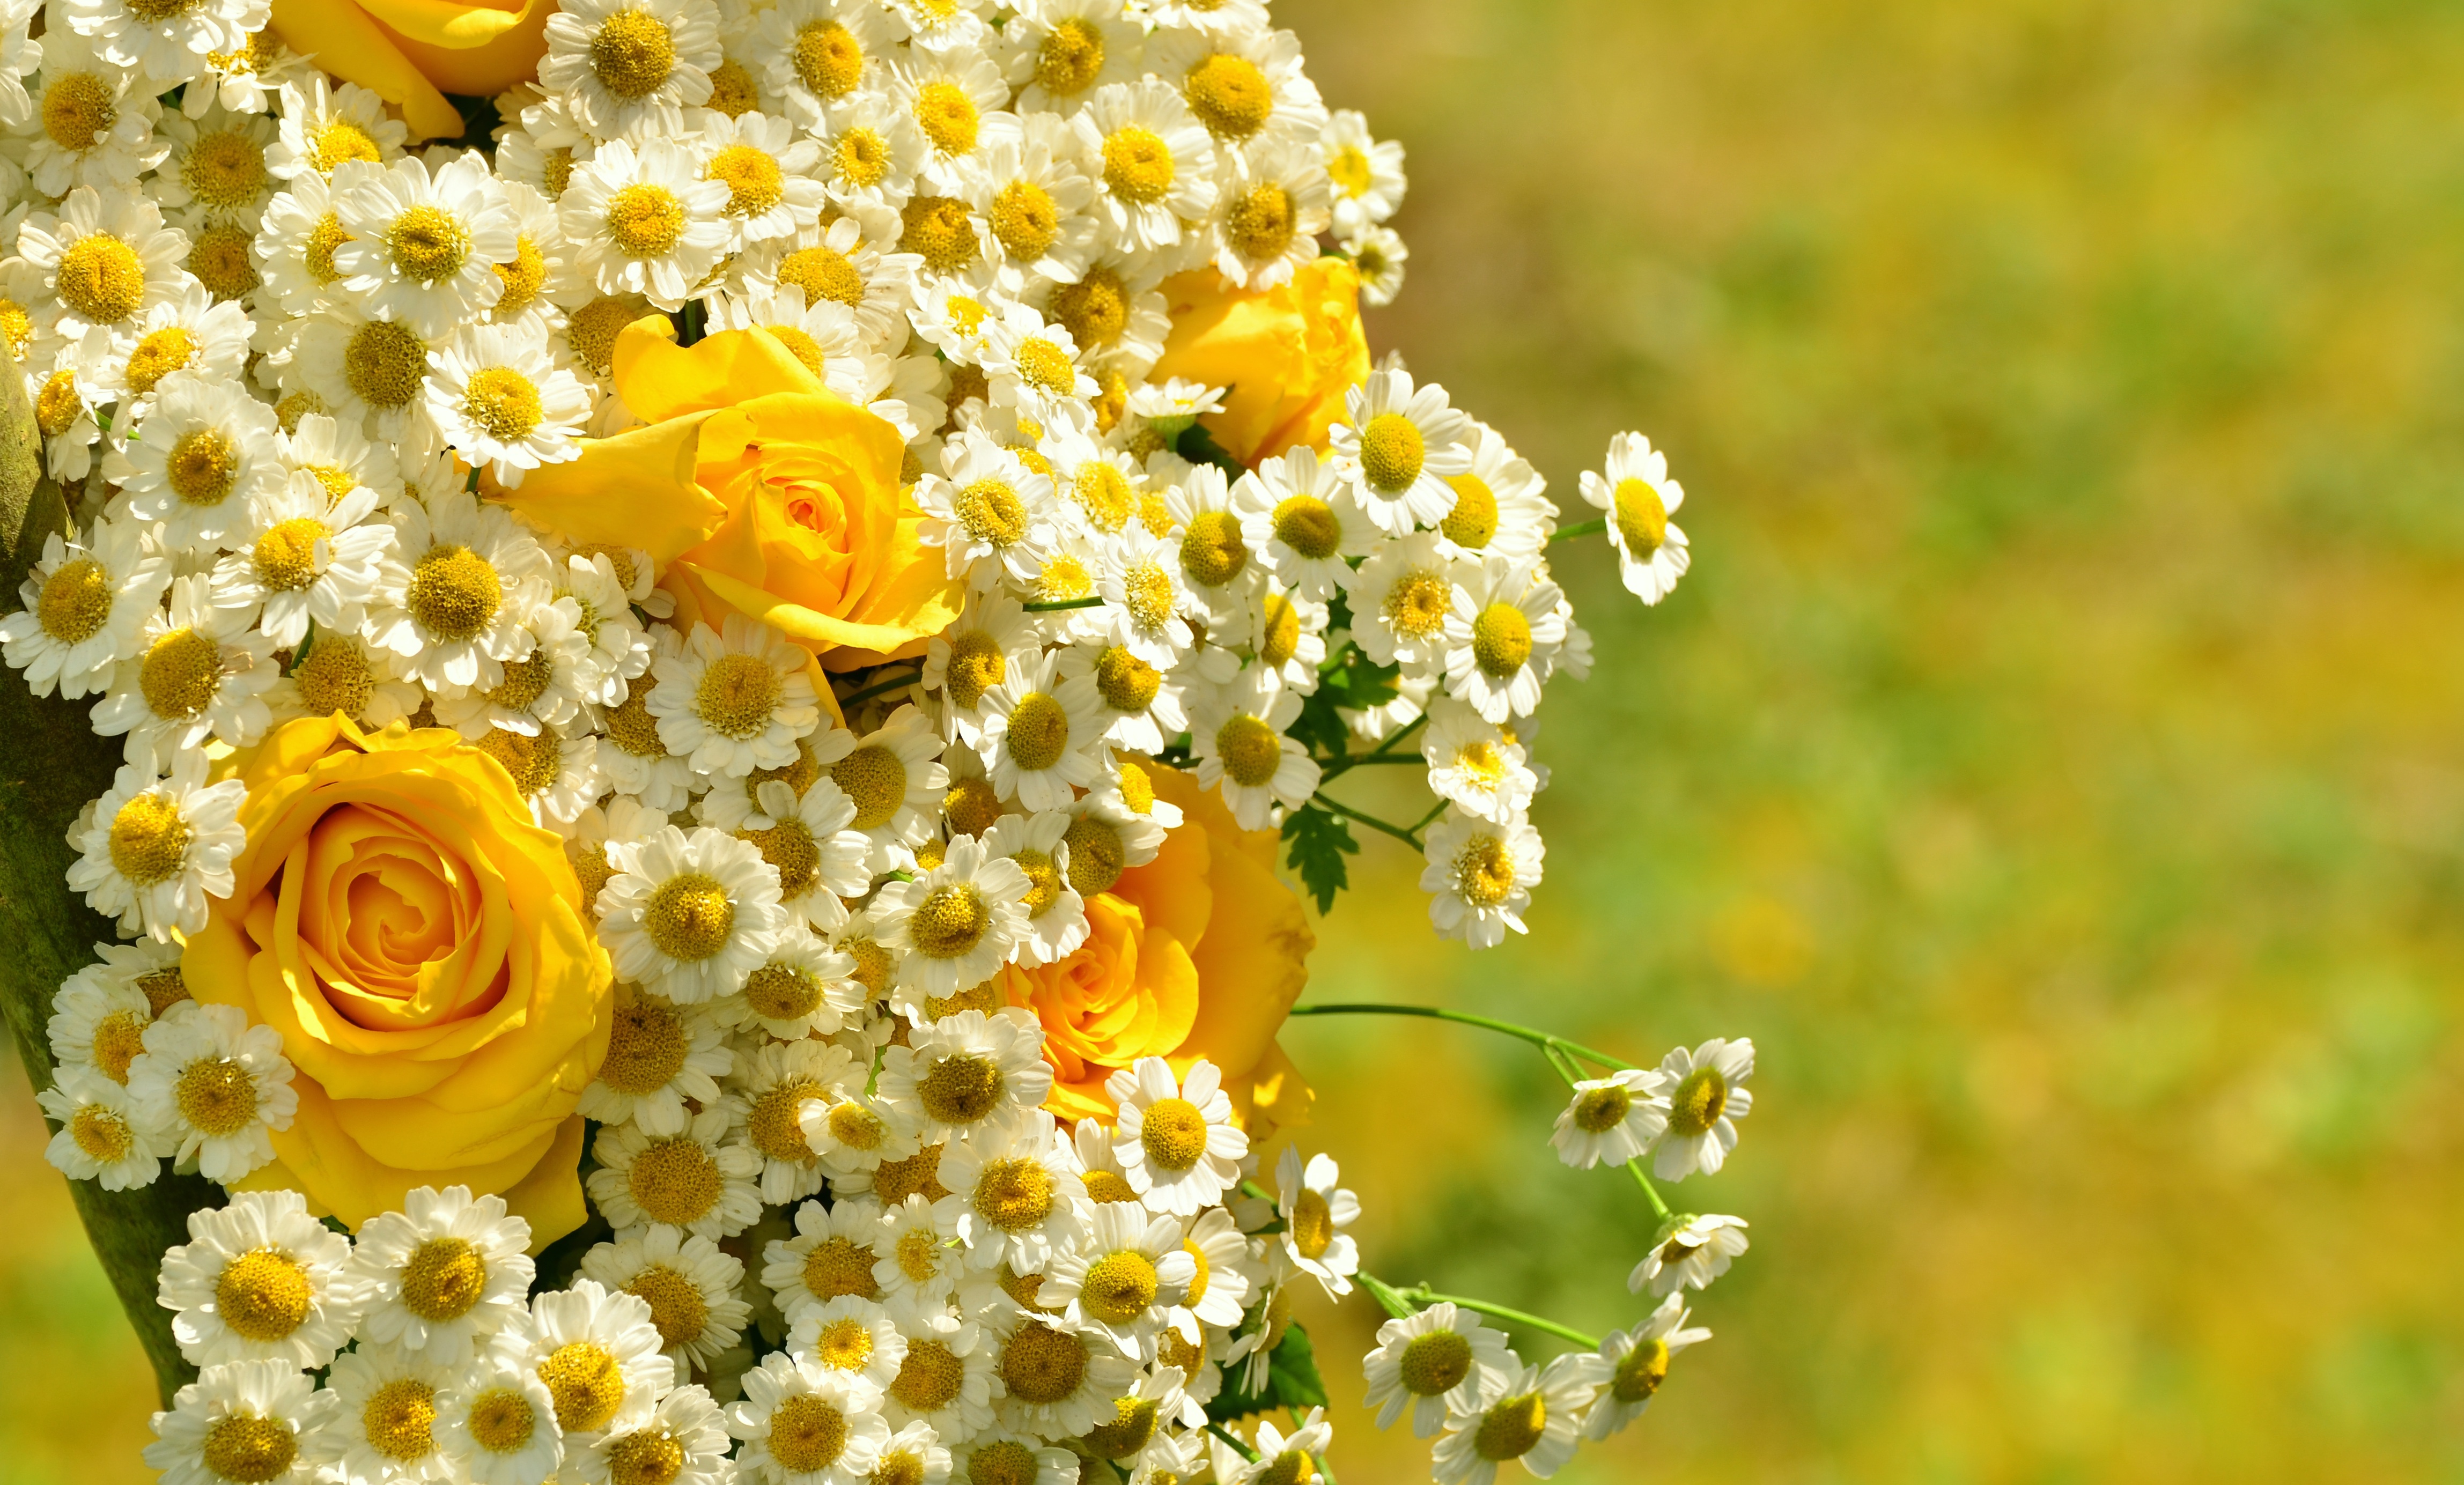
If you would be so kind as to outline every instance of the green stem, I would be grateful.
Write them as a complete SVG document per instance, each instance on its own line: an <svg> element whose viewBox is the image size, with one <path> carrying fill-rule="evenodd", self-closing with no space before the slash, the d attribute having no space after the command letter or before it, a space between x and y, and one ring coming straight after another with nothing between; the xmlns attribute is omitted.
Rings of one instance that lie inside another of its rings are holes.
<svg viewBox="0 0 2464 1485"><path fill-rule="evenodd" d="M1444 1302L1548 1333L1588 1348L1597 1348L1598 1339L1542 1317L1501 1305L1465 1297L1434 1292L1424 1284L1405 1290L1396 1290L1363 1273L1356 1273L1353 1278L1375 1284L1374 1294L1381 1289L1404 1303L1419 1309Z"/></svg>
<svg viewBox="0 0 2464 1485"><path fill-rule="evenodd" d="M1433 805L1411 828L1416 836L1441 816L1452 801L1441 797Z"/></svg>
<svg viewBox="0 0 2464 1485"><path fill-rule="evenodd" d="M1207 1430L1230 1445L1243 1455L1245 1460L1254 1464L1261 1457L1255 1450L1219 1424L1210 1422L1207 1426Z"/></svg>
<svg viewBox="0 0 2464 1485"><path fill-rule="evenodd" d="M1428 718L1424 710L1420 715L1382 740L1372 753L1371 756L1381 756L1389 754L1393 750L1425 725Z"/></svg>
<svg viewBox="0 0 2464 1485"><path fill-rule="evenodd" d="M1107 601L1099 595L1078 599L1067 600L1034 601L1022 603L1021 608L1027 612L1044 612L1083 609L1104 606Z"/></svg>
<svg viewBox="0 0 2464 1485"><path fill-rule="evenodd" d="M1344 805L1320 792L1312 795L1312 802L1332 813L1391 836L1418 850L1422 848L1422 843L1415 834L1401 827Z"/></svg>
<svg viewBox="0 0 2464 1485"><path fill-rule="evenodd" d="M1384 1003L1334 1003L1292 1006L1289 1015L1355 1014L1402 1015L1447 1020L1499 1032L1546 1049L1553 1047L1587 1061L1616 1070L1629 1070L1633 1065L1562 1037L1512 1022L1441 1008Z"/></svg>
<svg viewBox="0 0 2464 1485"><path fill-rule="evenodd" d="M1373 753L1337 758L1321 759L1322 779L1338 776L1355 767L1377 765L1406 765L1418 767L1424 766L1424 760L1418 754L1384 754Z"/></svg>
<svg viewBox="0 0 2464 1485"><path fill-rule="evenodd" d="M1552 542L1572 539L1606 532L1607 522L1605 515L1574 523L1559 528L1551 538Z"/></svg>
<svg viewBox="0 0 2464 1485"><path fill-rule="evenodd" d="M874 684L839 700L841 708L845 709L913 685L919 681L923 672L919 669L915 672Z"/></svg>
<svg viewBox="0 0 2464 1485"><path fill-rule="evenodd" d="M1626 1162L1626 1168L1630 1171L1660 1222L1664 1224L1673 1217L1673 1211L1662 1197L1639 1159Z"/></svg>

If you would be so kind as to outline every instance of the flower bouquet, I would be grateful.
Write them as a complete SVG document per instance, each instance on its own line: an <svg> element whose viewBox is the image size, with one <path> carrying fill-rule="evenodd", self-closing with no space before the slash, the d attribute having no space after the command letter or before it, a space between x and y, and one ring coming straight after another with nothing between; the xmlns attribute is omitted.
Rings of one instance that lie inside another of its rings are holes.
<svg viewBox="0 0 2464 1485"><path fill-rule="evenodd" d="M1420 853L1434 928L1478 950L1516 931L1542 873L1535 714L1547 683L1591 663L1548 556L1596 534L1644 602L1665 597L1688 559L1664 459L1629 433L1579 488L1599 516L1566 525L1508 442L1366 341L1358 313L1401 287L1402 149L1328 107L1258 0L533 0L518 10L433 0L13 0L0 7L0 333L23 376L0 379L0 541L21 606L0 619L7 1008L92 1237L162 1380L148 1461L175 1485L410 1482L849 1485L1331 1480L1321 1364L1289 1313L1296 1284L1362 1296L1391 1316L1364 1367L1380 1428L1410 1418L1444 1481L1553 1469L1639 1412L1695 1330L1683 1304L1746 1248L1744 1222L1673 1211L1656 1183L1718 1169L1749 1105L1750 1044L1717 1042L1637 1067L1534 1029L1419 1008L1300 1003L1313 934L1367 829ZM1430 1014L1529 1040L1569 1084L1558 1154L1632 1172L1647 1316L1607 1337L1364 1272L1336 1164L1295 1144L1311 1094L1275 1037L1287 1014ZM1426 780L1426 814L1398 823L1343 802L1342 775L1401 767ZM1533 1366L1489 1319L1574 1347Z"/></svg>

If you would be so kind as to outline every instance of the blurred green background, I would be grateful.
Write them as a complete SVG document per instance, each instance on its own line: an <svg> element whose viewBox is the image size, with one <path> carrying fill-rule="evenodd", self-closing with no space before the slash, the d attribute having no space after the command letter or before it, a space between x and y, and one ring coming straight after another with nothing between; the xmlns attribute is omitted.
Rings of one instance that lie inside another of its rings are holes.
<svg viewBox="0 0 2464 1485"><path fill-rule="evenodd" d="M1412 860L1373 838L1314 964L1319 997L1419 999L1530 1019L1638 1059L1717 1034L1756 1038L1758 1103L1728 1173L1677 1189L1682 1206L1750 1217L1755 1248L1695 1309L1718 1339L1686 1356L1642 1423L1558 1476L1575 1482L2464 1480L2464 1190L2455 1019L2464 703L2464 341L2449 310L2464 270L2464 6L2417 0L1286 0L1326 94L1410 147L1410 286L1371 333L1518 442L1565 505L1616 429L1648 430L1686 483L1695 573L1656 613L1624 599L1603 550L1560 553L1559 570L1598 643L1595 679L1554 688L1539 750L1555 780L1536 810L1551 854L1529 940L1474 957L1427 934ZM1318 1020L1286 1036L1322 1092L1317 1131L1363 1194L1369 1265L1604 1329L1640 1317L1621 1279L1650 1235L1630 1186L1556 1167L1545 1137L1560 1094L1526 1049L1452 1027ZM149 1388L75 1224L12 1061L0 1126L0 1483L134 1479ZM1377 1317L1362 1299L1308 1308L1336 1392L1343 1485L1424 1480L1426 1446L1369 1430L1353 1365ZM1373 808L1379 781L1353 775L1339 792Z"/></svg>

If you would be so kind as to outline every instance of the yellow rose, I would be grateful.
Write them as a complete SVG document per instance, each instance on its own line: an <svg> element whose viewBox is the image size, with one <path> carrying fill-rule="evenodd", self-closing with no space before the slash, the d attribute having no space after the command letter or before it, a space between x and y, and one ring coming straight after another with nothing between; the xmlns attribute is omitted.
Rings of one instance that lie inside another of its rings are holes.
<svg viewBox="0 0 2464 1485"><path fill-rule="evenodd" d="M1250 468L1298 444L1324 449L1331 425L1343 420L1346 391L1367 379L1372 362L1358 316L1358 272L1347 258L1324 257L1299 268L1287 283L1264 291L1237 290L1211 268L1184 273L1164 283L1173 324L1163 355L1150 375L1157 382L1176 376L1228 388L1221 410L1199 420L1228 453Z"/></svg>
<svg viewBox="0 0 2464 1485"><path fill-rule="evenodd" d="M680 349L665 317L652 316L620 332L613 354L615 386L627 406L649 426L584 444L579 459L532 471L518 487L491 494L578 543L607 542L647 549L667 567L663 585L678 600L677 622L719 626L730 612L763 622L805 645L830 669L847 669L922 653L926 641L955 620L963 594L946 576L943 552L920 543L921 513L899 486L904 442L891 424L829 393L785 343L763 330L721 332Z"/></svg>
<svg viewBox="0 0 2464 1485"><path fill-rule="evenodd" d="M316 64L341 79L363 85L401 107L414 139L460 137L465 127L459 113L444 95L494 96L534 76L546 49L543 29L556 5L546 0L273 0L269 26L292 51L313 55Z"/></svg>
<svg viewBox="0 0 2464 1485"><path fill-rule="evenodd" d="M196 1000L235 1006L278 1032L297 1073L297 1113L289 1129L273 1134L275 1162L242 1184L252 1189L293 1188L352 1227L402 1204L408 1189L457 1184L503 1195L541 1247L585 1220L577 1170L584 1129L575 1104L605 1054L611 1026L612 973L559 837L537 827L503 767L447 730L392 728L372 734L339 717L295 719L231 763L250 790L239 816L249 840L233 864L235 886L185 949L183 975Z"/></svg>
<svg viewBox="0 0 2464 1485"><path fill-rule="evenodd" d="M1111 1074L1145 1056L1164 1056L1180 1075L1199 1057L1213 1061L1253 1142L1306 1121L1310 1093L1274 1038L1307 980L1306 957L1315 944L1297 895L1275 876L1276 833L1240 830L1219 797L1182 773L1149 764L1144 770L1155 796L1182 808L1185 822L1168 835L1155 860L1121 873L1110 889L1089 895L1089 939L1071 954L1051 966L1003 969L1001 987L1010 1002L1033 1010L1043 1026L1056 1081L1045 1106L1066 1119L1112 1117L1115 1103L1103 1088ZM1073 861L1073 880L1084 882L1084 863Z"/></svg>

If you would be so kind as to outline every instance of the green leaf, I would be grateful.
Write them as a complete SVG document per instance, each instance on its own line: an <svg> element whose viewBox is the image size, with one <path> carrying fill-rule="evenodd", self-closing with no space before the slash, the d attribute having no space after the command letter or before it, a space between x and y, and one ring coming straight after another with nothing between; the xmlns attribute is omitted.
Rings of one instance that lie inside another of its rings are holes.
<svg viewBox="0 0 2464 1485"><path fill-rule="evenodd" d="M1269 1374L1262 1393L1251 1394L1235 1387L1233 1370L1226 1370L1224 1388L1205 1409L1212 1422L1227 1424L1260 1413L1280 1409L1300 1409L1327 1406L1329 1399L1314 1359L1313 1348L1303 1326L1292 1322L1269 1355Z"/></svg>
<svg viewBox="0 0 2464 1485"><path fill-rule="evenodd" d="M1329 911L1336 895L1349 886L1347 855L1358 854L1359 847L1346 820L1311 803L1287 813L1282 827L1282 838L1288 843L1287 861L1316 902L1321 914Z"/></svg>
<svg viewBox="0 0 2464 1485"><path fill-rule="evenodd" d="M1246 468L1221 447L1206 428L1199 424L1193 423L1177 436L1175 448L1179 456L1193 464L1211 465L1222 470L1228 478L1236 480L1248 471Z"/></svg>

